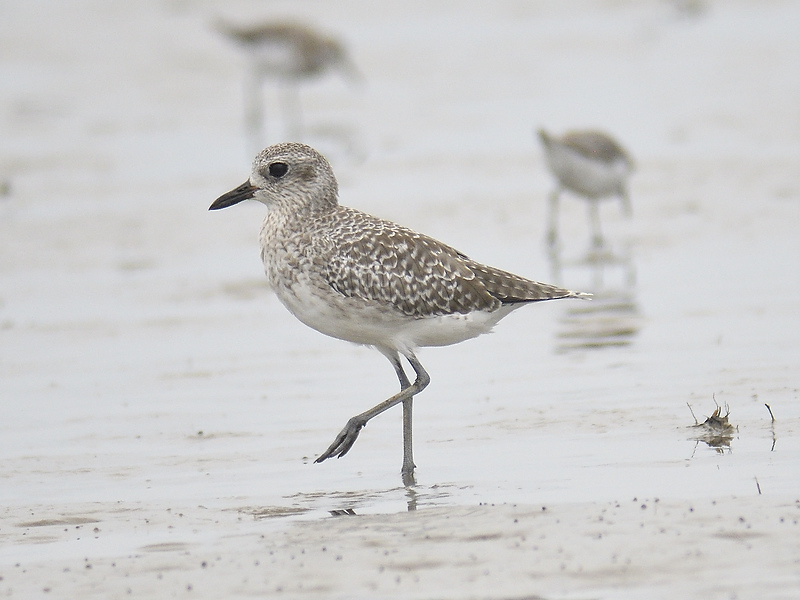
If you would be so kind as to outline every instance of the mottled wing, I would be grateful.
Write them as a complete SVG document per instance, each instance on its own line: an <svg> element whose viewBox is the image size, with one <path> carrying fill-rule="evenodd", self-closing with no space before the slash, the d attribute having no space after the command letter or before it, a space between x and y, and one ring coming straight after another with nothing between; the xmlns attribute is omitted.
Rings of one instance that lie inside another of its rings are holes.
<svg viewBox="0 0 800 600"><path fill-rule="evenodd" d="M325 262L322 268L324 276L333 289L348 297L356 297L393 307L404 314L415 317L426 317L457 313L465 314L475 310L496 310L502 303L486 290L486 286L467 265L467 258L452 248L434 239L360 212L342 207L334 216L335 223L329 223L320 228L321 235L314 242Z"/></svg>

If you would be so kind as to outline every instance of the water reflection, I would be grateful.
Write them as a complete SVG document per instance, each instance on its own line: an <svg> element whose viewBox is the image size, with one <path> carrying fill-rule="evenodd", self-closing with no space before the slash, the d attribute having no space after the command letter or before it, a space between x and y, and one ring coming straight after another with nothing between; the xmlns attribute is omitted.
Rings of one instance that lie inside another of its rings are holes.
<svg viewBox="0 0 800 600"><path fill-rule="evenodd" d="M557 247L550 247L549 254L552 280L557 283L561 281L565 271L569 271L570 286L574 289L586 289L594 294L591 302L570 303L560 321L556 350L561 353L576 350L628 346L641 329L641 320L635 292L636 272L629 247L615 253L607 246L602 249L592 248L585 256L573 261L562 261L561 252ZM584 283L576 283L582 279Z"/></svg>
<svg viewBox="0 0 800 600"><path fill-rule="evenodd" d="M358 490L338 492L324 491L302 492L283 497L285 506L250 506L237 508L239 512L249 514L259 520L279 517L308 519L310 515L343 516L356 516L361 514L384 513L393 513L403 511L413 512L419 508L452 504L453 497L469 487L441 484L436 484L431 486L397 487L384 489Z"/></svg>
<svg viewBox="0 0 800 600"><path fill-rule="evenodd" d="M776 423L775 417L769 404L765 403L765 407L766 407L769 413L771 421L771 427L770 425L772 440L771 453L775 450L776 443L777 441L777 437L775 429L775 421Z"/></svg>
<svg viewBox="0 0 800 600"><path fill-rule="evenodd" d="M430 508L438 506L453 506L454 497L472 486L459 486L448 484L435 484L430 486L398 487L379 490L370 490L339 492L324 491L302 492L283 497L284 505L254 506L241 506L231 509L241 514L248 515L255 520L267 520L274 519L307 521L330 517L354 517L371 514L393 514L401 512L414 512L419 508Z"/></svg>
<svg viewBox="0 0 800 600"><path fill-rule="evenodd" d="M727 449L730 453L730 445L734 435L738 432L738 428L729 422L729 418L730 410L728 406L725 407L726 413L722 414L722 408L717 404L714 412L702 422L699 422L693 412L691 405L687 403L695 421L695 425L691 426L693 430L693 439L696 441L695 450L701 441L721 455Z"/></svg>
<svg viewBox="0 0 800 600"><path fill-rule="evenodd" d="M417 497L418 495L414 487L406 486L407 506L409 512L416 511L417 507Z"/></svg>
<svg viewBox="0 0 800 600"><path fill-rule="evenodd" d="M350 508L345 509L335 509L329 510L330 515L335 517L338 516L358 516L354 509Z"/></svg>
<svg viewBox="0 0 800 600"><path fill-rule="evenodd" d="M412 512L417 510L417 499L418 495L414 487L406 486L405 488L407 500L407 511ZM357 516L358 514L353 507L348 508L330 509L328 511L331 516Z"/></svg>

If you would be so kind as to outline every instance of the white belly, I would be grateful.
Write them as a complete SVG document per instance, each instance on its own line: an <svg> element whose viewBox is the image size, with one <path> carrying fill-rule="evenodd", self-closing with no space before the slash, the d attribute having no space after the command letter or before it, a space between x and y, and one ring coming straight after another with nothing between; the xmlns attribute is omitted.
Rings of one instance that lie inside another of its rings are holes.
<svg viewBox="0 0 800 600"><path fill-rule="evenodd" d="M554 143L547 155L548 162L552 170L563 186L589 198L601 198L619 193L622 184L629 172L630 166L622 159L607 163L585 157L567 147Z"/></svg>
<svg viewBox="0 0 800 600"><path fill-rule="evenodd" d="M357 298L342 296L330 288L317 288L309 284L296 281L291 288L276 287L275 291L286 308L306 325L329 336L360 344L401 351L428 346L444 346L458 343L490 331L497 322L521 304L506 305L493 312L479 311L467 314L457 314L420 318L411 317L391 308Z"/></svg>

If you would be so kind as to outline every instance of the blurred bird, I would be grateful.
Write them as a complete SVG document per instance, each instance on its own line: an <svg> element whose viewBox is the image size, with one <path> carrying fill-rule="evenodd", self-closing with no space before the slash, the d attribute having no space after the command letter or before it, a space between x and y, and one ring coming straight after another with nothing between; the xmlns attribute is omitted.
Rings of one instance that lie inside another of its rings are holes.
<svg viewBox="0 0 800 600"><path fill-rule="evenodd" d="M598 204L599 200L609 197L620 197L625 215L630 216L632 212L627 187L627 180L634 168L633 161L617 141L607 134L597 131L570 131L560 138L551 136L543 129L539 129L538 134L544 148L548 167L557 180L557 185L549 197L549 208L547 240L551 247L558 243L558 203L561 192L566 189L588 200L593 246L598 249L604 245L600 224Z"/></svg>
<svg viewBox="0 0 800 600"><path fill-rule="evenodd" d="M357 82L363 78L349 58L343 45L337 40L323 35L304 25L289 22L270 23L241 27L218 21L215 26L218 30L245 50L249 59L249 72L246 79L245 100L245 126L254 146L260 149L265 125L263 89L264 82L271 79L279 83L279 101L286 128L286 138L300 141L303 135L302 114L298 89L300 82L322 77L329 72L338 71L350 81Z"/></svg>
<svg viewBox="0 0 800 600"><path fill-rule="evenodd" d="M704 0L666 0L667 3L671 5L678 17L685 18L695 18L703 16L708 10L708 3Z"/></svg>

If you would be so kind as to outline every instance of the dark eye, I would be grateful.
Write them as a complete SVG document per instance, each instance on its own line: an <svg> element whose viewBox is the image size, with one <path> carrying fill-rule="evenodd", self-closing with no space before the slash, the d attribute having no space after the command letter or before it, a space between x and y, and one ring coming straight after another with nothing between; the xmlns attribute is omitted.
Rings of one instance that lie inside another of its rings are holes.
<svg viewBox="0 0 800 600"><path fill-rule="evenodd" d="M288 169L288 165L283 162L275 162L270 164L268 169L270 175L276 178L281 178L287 173Z"/></svg>

